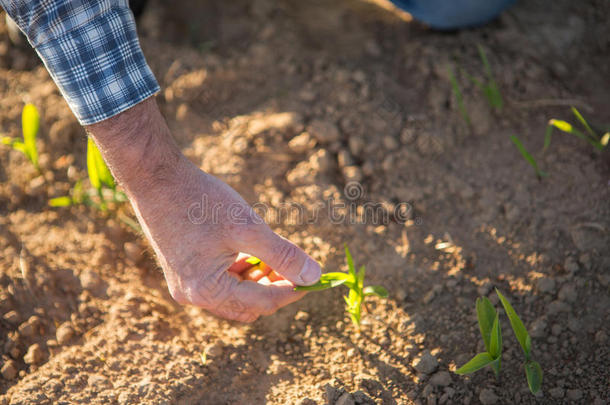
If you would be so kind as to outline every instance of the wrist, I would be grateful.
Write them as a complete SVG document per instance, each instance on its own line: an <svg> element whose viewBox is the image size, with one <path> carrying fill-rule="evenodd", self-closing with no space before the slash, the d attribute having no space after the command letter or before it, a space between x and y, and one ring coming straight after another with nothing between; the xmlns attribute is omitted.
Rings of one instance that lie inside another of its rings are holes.
<svg viewBox="0 0 610 405"><path fill-rule="evenodd" d="M150 187L164 181L172 181L176 176L183 156L175 142L167 125L157 106L155 99L151 97L127 110L113 117L103 121L86 127L87 132L94 140L117 181L124 187L128 194L136 194L150 189Z"/></svg>

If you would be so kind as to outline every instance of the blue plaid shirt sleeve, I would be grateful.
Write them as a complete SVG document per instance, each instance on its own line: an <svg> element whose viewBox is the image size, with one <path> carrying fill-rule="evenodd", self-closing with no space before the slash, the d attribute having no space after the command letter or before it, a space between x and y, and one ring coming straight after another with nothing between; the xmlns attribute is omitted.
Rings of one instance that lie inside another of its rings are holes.
<svg viewBox="0 0 610 405"><path fill-rule="evenodd" d="M39 55L77 118L82 125L88 125L105 120L135 105L158 92L160 88L142 53L136 31L135 20L126 0L0 0L0 4L15 21Z"/></svg>

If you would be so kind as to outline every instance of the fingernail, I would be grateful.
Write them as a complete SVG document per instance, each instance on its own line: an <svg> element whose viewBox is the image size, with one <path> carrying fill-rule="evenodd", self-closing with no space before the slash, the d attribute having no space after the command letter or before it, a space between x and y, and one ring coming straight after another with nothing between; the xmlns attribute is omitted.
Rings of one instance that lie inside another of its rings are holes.
<svg viewBox="0 0 610 405"><path fill-rule="evenodd" d="M308 257L304 264L299 276L303 284L308 285L313 284L318 281L321 275L321 269L318 263Z"/></svg>

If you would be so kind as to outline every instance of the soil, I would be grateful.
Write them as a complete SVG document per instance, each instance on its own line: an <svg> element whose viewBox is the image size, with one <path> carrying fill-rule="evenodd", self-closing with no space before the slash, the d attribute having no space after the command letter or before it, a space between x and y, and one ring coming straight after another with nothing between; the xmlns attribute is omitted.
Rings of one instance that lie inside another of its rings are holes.
<svg viewBox="0 0 610 405"><path fill-rule="evenodd" d="M610 318L610 162L608 150L600 153L578 138L556 132L547 151L541 152L548 118L573 120L568 106L575 105L598 129L610 122L610 46L609 3L605 1L522 1L487 26L458 32L434 32L380 1L260 0L156 2L152 1L139 22L143 49L163 89L157 98L180 145L190 159L236 188L248 201L278 208L299 203L309 221L268 210L265 215L272 227L304 248L329 270L345 270L342 247L347 242L358 264L366 265L368 283L386 285L390 299L369 298L360 331L349 323L339 289L315 293L249 326L217 319L199 308L174 304L146 242L119 219L115 211L104 213L85 207L50 209L47 199L66 194L77 179L86 179L85 135L33 51L9 44L2 15L0 26L0 131L18 137L23 102L35 102L42 116L39 145L44 176L38 176L21 153L0 147L0 353L1 357L0 404L58 403L285 404L606 404L610 396L609 332ZM474 311L475 298L486 294L499 309L495 286L508 297L532 334L533 356L545 370L542 391L530 395L522 366L523 356L506 318L502 317L504 351L501 377L497 380L489 369L462 378L452 372L483 348ZM504 108L497 112L464 73L484 79L477 43L485 49L504 100ZM540 180L510 141L516 134L549 175ZM459 80L470 125L463 119L449 80L448 65ZM341 204L344 219L334 221L323 208ZM358 218L374 203L381 218Z"/></svg>

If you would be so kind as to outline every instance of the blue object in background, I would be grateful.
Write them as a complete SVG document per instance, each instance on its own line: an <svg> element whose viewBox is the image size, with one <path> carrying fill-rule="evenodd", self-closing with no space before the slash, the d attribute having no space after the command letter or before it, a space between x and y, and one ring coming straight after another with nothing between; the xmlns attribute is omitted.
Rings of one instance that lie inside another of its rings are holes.
<svg viewBox="0 0 610 405"><path fill-rule="evenodd" d="M517 0L390 0L398 7L410 13L413 17L426 23L434 28L446 30L474 26L483 24L494 18L503 10L515 2Z"/></svg>

